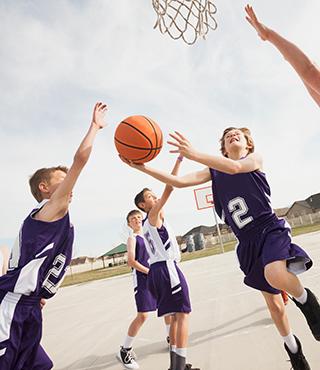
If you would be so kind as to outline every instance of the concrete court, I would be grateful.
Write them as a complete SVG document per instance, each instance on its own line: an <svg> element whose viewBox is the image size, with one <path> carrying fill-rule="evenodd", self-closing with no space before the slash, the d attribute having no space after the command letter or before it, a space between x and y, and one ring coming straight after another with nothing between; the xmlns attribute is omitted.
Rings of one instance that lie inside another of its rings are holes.
<svg viewBox="0 0 320 370"><path fill-rule="evenodd" d="M190 334L187 360L203 370L289 370L290 366L280 338L270 318L262 296L259 292L245 286L242 282L243 276L238 267L235 252L223 254L182 263L181 267L189 281L193 310L190 320ZM56 296L49 302L44 310L44 328L42 344L55 363L55 370L75 369L80 370L120 370L124 368L115 358L128 326L135 313L131 276L127 275L71 287L61 288ZM134 347L139 358L140 370L166 370L168 366L168 358L163 321L152 314L135 340ZM315 341L310 333L304 318L291 301L288 306L288 313L294 332L302 341L305 354L313 370L320 370L320 343ZM294 241L306 249L314 261L314 268L301 276L304 285L312 289L320 297L320 231L295 237Z"/></svg>

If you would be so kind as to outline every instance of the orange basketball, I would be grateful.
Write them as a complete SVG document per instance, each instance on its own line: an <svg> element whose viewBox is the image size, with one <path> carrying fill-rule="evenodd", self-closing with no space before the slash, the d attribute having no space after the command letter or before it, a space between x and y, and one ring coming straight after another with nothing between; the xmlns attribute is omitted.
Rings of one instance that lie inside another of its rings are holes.
<svg viewBox="0 0 320 370"><path fill-rule="evenodd" d="M160 127L150 118L144 116L134 115L136 116L131 116L123 120L116 129L114 138L116 149L121 156L136 163L145 163L155 158L159 153L163 144L163 136Z"/></svg>

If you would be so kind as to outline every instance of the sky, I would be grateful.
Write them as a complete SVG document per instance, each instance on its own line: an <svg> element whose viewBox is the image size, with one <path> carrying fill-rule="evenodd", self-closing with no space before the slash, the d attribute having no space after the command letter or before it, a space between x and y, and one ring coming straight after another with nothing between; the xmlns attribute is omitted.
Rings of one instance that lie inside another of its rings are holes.
<svg viewBox="0 0 320 370"><path fill-rule="evenodd" d="M28 178L39 168L62 164L70 166L75 152L90 123L94 102L101 101L108 103L107 127L98 133L92 155L75 188L70 213L75 229L74 255L99 256L127 239L128 233L124 217L134 207L133 198L144 187L151 187L156 194L161 194L163 184L125 165L119 160L114 144L114 132L119 122L128 115L139 114L149 116L160 125L166 141L170 132L177 130L186 135L196 149L213 154L219 154L219 139L224 128L231 125L250 127L257 151L263 155L265 171L271 186L274 208L284 207L320 191L319 152L320 133L319 110L292 69L272 45L261 41L245 19L244 8L246 2L238 0L216 0L218 29L208 33L206 40L199 40L194 46L187 46L180 40L175 41L153 29L156 17L150 1L134 0L0 0L0 166L1 170L0 193L0 244L12 245L22 222L35 204L28 187ZM251 3L263 22L297 44L315 61L320 61L318 17L320 13L320 2L316 0L305 2L294 0L256 0ZM177 235L182 235L195 226L214 224L212 209L197 211L192 188L175 190L165 209L165 214ZM175 160L166 143L159 155L149 166L169 171ZM181 168L181 174L201 169L202 165L185 160Z"/></svg>

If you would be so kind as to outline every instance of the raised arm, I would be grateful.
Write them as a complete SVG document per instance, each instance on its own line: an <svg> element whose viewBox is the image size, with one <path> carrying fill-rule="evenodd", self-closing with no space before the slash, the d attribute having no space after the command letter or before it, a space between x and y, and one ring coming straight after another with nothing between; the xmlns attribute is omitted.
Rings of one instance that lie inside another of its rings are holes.
<svg viewBox="0 0 320 370"><path fill-rule="evenodd" d="M175 153L179 153L184 156L192 160L205 165L209 167L225 173L231 174L244 173L251 172L257 170L262 169L262 159L260 155L256 153L252 153L247 156L243 159L239 160L235 160L220 156L210 155L195 150L188 139L178 132L169 135L175 140L173 141L168 141L169 144L176 148L176 149L169 151Z"/></svg>
<svg viewBox="0 0 320 370"><path fill-rule="evenodd" d="M245 9L247 14L246 19L255 29L260 37L264 41L268 41L274 45L295 70L306 86L309 93L316 103L320 106L320 69L293 43L287 40L271 29L260 23L252 7L247 5Z"/></svg>
<svg viewBox="0 0 320 370"><path fill-rule="evenodd" d="M75 154L73 162L65 178L59 185L50 198L50 199L42 209L36 214L36 218L43 221L53 221L62 217L66 214L70 200L70 196L74 186L82 170L86 164L90 156L97 132L105 126L104 117L107 108L105 104L101 103L97 103L94 108L92 120L88 131Z"/></svg>
<svg viewBox="0 0 320 370"><path fill-rule="evenodd" d="M133 268L145 274L148 274L149 270L148 268L144 266L135 259L135 254L136 240L134 237L130 236L127 241L128 262L128 265Z"/></svg>

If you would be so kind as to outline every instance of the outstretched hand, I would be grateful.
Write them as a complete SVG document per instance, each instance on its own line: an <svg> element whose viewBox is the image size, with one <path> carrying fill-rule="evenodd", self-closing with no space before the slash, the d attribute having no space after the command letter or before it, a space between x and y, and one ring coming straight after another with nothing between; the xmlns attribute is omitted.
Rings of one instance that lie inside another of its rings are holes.
<svg viewBox="0 0 320 370"><path fill-rule="evenodd" d="M187 138L186 138L180 133L176 131L175 132L175 133L169 135L176 141L167 141L167 143L177 148L178 149L172 150L170 150L170 153L179 153L184 157L191 159L193 158L196 152Z"/></svg>
<svg viewBox="0 0 320 370"><path fill-rule="evenodd" d="M245 10L247 14L246 18L247 20L257 32L261 39L264 41L268 40L270 34L270 30L268 28L258 21L258 19L253 9L250 5L245 6Z"/></svg>
<svg viewBox="0 0 320 370"><path fill-rule="evenodd" d="M107 105L101 102L99 102L95 104L94 110L93 112L92 123L97 126L98 129L101 129L105 127L106 125L104 118L107 110Z"/></svg>

